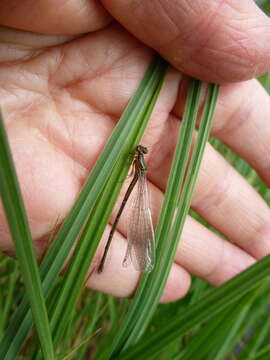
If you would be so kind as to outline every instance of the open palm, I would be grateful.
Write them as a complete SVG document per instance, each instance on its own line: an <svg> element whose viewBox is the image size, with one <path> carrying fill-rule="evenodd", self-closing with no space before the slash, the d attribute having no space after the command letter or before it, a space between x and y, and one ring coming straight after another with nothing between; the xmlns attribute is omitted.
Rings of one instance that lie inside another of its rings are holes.
<svg viewBox="0 0 270 360"><path fill-rule="evenodd" d="M1 47L0 68L0 101L9 135L37 252L41 252L49 232L57 219L63 219L72 205L79 191L130 98L135 91L153 55L153 50L145 44L142 29L129 21L131 33L113 20L102 6L93 1L84 7L80 1L72 9L69 2L62 1L62 8L52 14L53 3L40 1L31 9L26 0L24 5L17 6L12 16L0 18L3 24L11 28L2 27L0 33ZM164 301L174 300L185 294L190 284L190 273L196 274L217 286L270 251L270 214L267 206L259 196L209 144L206 151L192 205L197 212L232 242L226 241L211 232L191 218L187 220L182 238L163 297ZM265 164L265 155L269 150L270 127L267 121L270 114L269 98L257 82L253 80L223 86L213 129L213 135L222 140L252 164L266 181L270 183L269 164ZM143 140L143 144L149 148L149 182L154 220L158 216L181 117L181 100L177 94L182 78L179 72L170 68L161 95ZM93 274L89 280L90 287L121 296L130 296L136 285L138 274L133 268L123 269L121 264L125 251L126 220L122 218L120 223L105 271L101 275ZM203 72L197 61L185 65L183 60L174 62L172 47L158 45L154 36L151 46L162 53L166 50L168 60L179 69L207 80L228 81L236 71L233 56L226 72L213 71ZM243 63L242 69L237 63L239 80L257 75L270 68L266 55L263 65ZM0 249L12 253L12 244L2 211L0 217ZM124 2L103 1L105 5L117 19L127 27L121 12ZM11 2L3 1L1 15L9 8ZM143 12L134 7L135 17L144 17ZM43 4L43 13L36 16L38 7ZM152 28L144 28L150 39ZM62 22L56 21L60 13ZM260 108L254 105L257 101L261 104ZM258 12L260 22L263 15ZM197 0L198 4L208 1ZM40 35L40 33L60 35ZM150 6L145 13L152 11Z"/></svg>

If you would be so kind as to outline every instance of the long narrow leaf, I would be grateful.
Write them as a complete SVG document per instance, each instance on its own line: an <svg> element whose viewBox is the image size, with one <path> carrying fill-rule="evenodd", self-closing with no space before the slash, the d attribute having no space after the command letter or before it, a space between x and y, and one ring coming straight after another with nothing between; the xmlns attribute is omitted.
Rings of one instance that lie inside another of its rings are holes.
<svg viewBox="0 0 270 360"><path fill-rule="evenodd" d="M191 340L189 344L173 359L176 360L186 360L191 359L196 356L196 360L203 360L207 358L216 360L223 359L227 352L226 351L229 346L232 346L232 340L239 341L239 337L236 334L238 329L245 320L253 300L259 291L257 290L247 294L235 304L231 305L220 313L208 323L201 327L201 328ZM210 355L214 348L218 348L213 357Z"/></svg>
<svg viewBox="0 0 270 360"><path fill-rule="evenodd" d="M251 337L246 345L240 353L239 360L249 360L253 359L264 342L268 340L270 329L270 317L267 309L269 305L269 286L267 281L265 285L262 289L262 294L259 303L254 305L255 309L258 309L256 315L256 323L252 325L253 332ZM254 314L254 309L253 312Z"/></svg>
<svg viewBox="0 0 270 360"><path fill-rule="evenodd" d="M51 322L53 334L54 342L58 342L68 321L68 316L75 304L78 296L84 283L87 272L97 248L99 242L121 188L122 182L126 177L129 167L129 157L122 158L116 165L101 195L96 204L95 208L91 213L91 215L72 258L71 263L64 279L63 287L60 292L57 302L53 310L53 314ZM161 76L160 85L155 92L143 118L137 132L133 134L133 138L130 150L139 142L145 127L149 119L161 88L163 79Z"/></svg>
<svg viewBox="0 0 270 360"><path fill-rule="evenodd" d="M270 356L270 345L268 345L266 346L251 359L253 360L269 360Z"/></svg>
<svg viewBox="0 0 270 360"><path fill-rule="evenodd" d="M142 332L150 320L164 286L166 279L173 257L172 250L169 246L165 246L164 241L169 237L163 235L170 230L170 224L174 218L174 214L178 201L177 193L181 190L182 183L185 171L185 165L187 162L191 144L192 134L194 129L198 111L200 92L199 82L193 80L190 87L184 117L183 123L175 157L170 175L161 216L156 233L156 239L158 246L157 250L156 267L154 271L148 276L144 275L137 291L131 307L121 326L116 333L112 330L113 340L108 339L97 355L97 359L107 359L111 356L120 352L122 348L129 346ZM176 248L175 241L171 248ZM163 238L158 234L162 234ZM190 111L195 108L195 111ZM167 262L167 268L165 268Z"/></svg>
<svg viewBox="0 0 270 360"><path fill-rule="evenodd" d="M216 314L217 314L260 284L262 280L266 279L270 274L270 255L269 255L258 262L226 283L222 285L218 288L213 290L199 301L187 309L185 313L174 320L168 325L157 331L153 334L150 334L146 340L142 341L135 346L124 353L119 359L124 360L138 358L142 355L145 360L157 355L161 351L165 350L167 346L191 329L195 326L209 319Z"/></svg>
<svg viewBox="0 0 270 360"><path fill-rule="evenodd" d="M163 240L163 247L161 249L159 266L162 271L155 284L156 288L156 293L160 296L164 288L171 264L174 258L174 256L182 230L186 216L188 212L195 183L204 148L208 138L217 96L217 87L214 85L210 85L209 92L206 100L205 109L202 117L201 124L198 136L198 139L193 152L186 179L181 196L179 209L174 219L171 237L173 242L164 241L170 238L170 233L165 234L161 232ZM134 343L138 340L141 334L137 329L139 328L141 321L141 328L146 316L150 320L154 310L154 306L148 300L148 314L146 311L140 318L140 323L137 319L133 332L133 342ZM178 173L180 177L183 170L178 168L177 175ZM126 343L124 348L132 344L132 341ZM154 288L153 284L149 284L150 289ZM194 111L193 116L197 117L196 111ZM185 163L179 163L179 165L183 167ZM144 322L144 329L148 322ZM157 297L155 305L157 305L158 298ZM174 197L177 197L177 191ZM167 258L165 255L167 249Z"/></svg>
<svg viewBox="0 0 270 360"><path fill-rule="evenodd" d="M117 161L128 153L132 140L129 135L135 132L148 107L150 101L160 82L160 77L163 77L167 65L161 58L156 57L146 73L144 78L141 84L118 123L109 141L91 173L78 198L61 228L53 244L42 262L40 270L43 281L43 289L46 295L55 282L60 271L63 266L70 251L82 227L85 223L99 196L103 188ZM12 322L7 331L3 340L0 344L0 358L7 360L14 360L31 327L31 315L28 309L27 300L24 298Z"/></svg>
<svg viewBox="0 0 270 360"><path fill-rule="evenodd" d="M20 268L26 291L27 297L29 301L44 358L50 360L54 358L54 352L52 342L50 329L45 302L42 291L40 276L33 246L31 234L18 182L4 125L3 119L0 112L0 161L1 165L0 186L0 193L6 216L16 251L16 255L20 264Z"/></svg>

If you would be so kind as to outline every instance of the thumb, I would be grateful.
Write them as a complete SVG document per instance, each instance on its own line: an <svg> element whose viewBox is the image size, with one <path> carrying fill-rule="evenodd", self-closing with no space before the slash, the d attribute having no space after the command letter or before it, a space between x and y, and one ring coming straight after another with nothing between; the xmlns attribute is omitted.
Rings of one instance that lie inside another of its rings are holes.
<svg viewBox="0 0 270 360"><path fill-rule="evenodd" d="M252 0L241 1L237 0L177 0L173 1L167 0L102 0L103 5L117 20L139 39L154 49L170 62L176 68L190 75L203 80L220 83L245 80L258 76L270 70L270 21Z"/></svg>

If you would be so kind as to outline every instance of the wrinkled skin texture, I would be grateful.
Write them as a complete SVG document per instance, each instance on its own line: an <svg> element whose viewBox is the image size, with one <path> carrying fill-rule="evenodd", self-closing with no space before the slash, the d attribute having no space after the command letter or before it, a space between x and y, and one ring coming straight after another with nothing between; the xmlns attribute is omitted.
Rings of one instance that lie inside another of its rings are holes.
<svg viewBox="0 0 270 360"><path fill-rule="evenodd" d="M149 165L149 183L154 221L157 220L183 109L178 90L182 77L178 70L206 81L215 81L223 84L215 116L212 135L224 142L253 166L266 183L270 184L270 127L269 123L270 109L269 97L256 80L249 80L270 70L270 22L252 1L222 0L171 1L167 0L154 0L150 2L135 0L74 1L22 0L2 0L0 7L0 100L19 177L37 253L41 254L48 235L57 218L63 221L126 105L138 86L155 50L171 63L161 95L142 142L150 151L146 158ZM199 276L214 285L219 285L268 253L270 249L270 214L267 205L246 182L209 144L206 150L191 207L230 241L214 234L192 219L188 217L169 278L161 301L177 300L189 290L191 273ZM129 215L127 210L120 221L104 272L100 275L93 273L88 282L89 287L119 296L130 296L136 287L139 275L132 267L122 268L121 264L126 248L126 219ZM14 255L14 250L2 209L0 212L0 250ZM95 259L99 259L110 228L109 224Z"/></svg>

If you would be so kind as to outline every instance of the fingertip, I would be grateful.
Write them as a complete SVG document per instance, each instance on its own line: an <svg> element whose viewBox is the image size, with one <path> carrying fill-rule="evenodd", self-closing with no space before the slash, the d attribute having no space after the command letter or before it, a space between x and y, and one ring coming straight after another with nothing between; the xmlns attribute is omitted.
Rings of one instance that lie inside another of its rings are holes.
<svg viewBox="0 0 270 360"><path fill-rule="evenodd" d="M186 295L190 287L191 283L191 278L188 272L177 264L173 264L163 293L160 300L161 303L167 303L175 301L180 299Z"/></svg>
<svg viewBox="0 0 270 360"><path fill-rule="evenodd" d="M216 270L215 274L213 274L210 276L206 277L207 282L217 287L230 280L237 275L251 266L256 262L256 260L247 254L241 254L239 250L239 254L235 254L237 258L238 261L236 261L229 263L225 263L221 268Z"/></svg>
<svg viewBox="0 0 270 360"><path fill-rule="evenodd" d="M269 254L270 254L270 226L269 221L266 221L260 228L257 232L256 237L253 238L255 239L248 244L247 245L247 250L256 260L260 260L261 259Z"/></svg>
<svg viewBox="0 0 270 360"><path fill-rule="evenodd" d="M86 286L99 291L119 297L129 297L133 295L140 276L139 272L135 270L133 266L123 267L122 262L125 255L126 247L126 241L120 233L116 232L114 236L114 240L111 245L108 254L101 272L98 272L98 268L103 254L105 243L108 237L111 228L107 226L102 240L101 245L98 249L90 270L91 274L86 282Z"/></svg>
<svg viewBox="0 0 270 360"><path fill-rule="evenodd" d="M103 271L100 273L96 272L102 254L104 242L98 250L96 257L92 266L92 271L90 268L90 275L85 285L95 290L101 291L118 297L132 297L134 294L140 278L140 272L136 271L132 265L125 268L122 265L122 261L125 254L126 246L126 242L122 236L117 232L115 235L115 240L112 244L108 257L106 260ZM166 303L175 301L185 296L190 287L191 282L191 278L189 274L185 269L174 263L170 271L165 288L159 302ZM109 230L109 226L105 232L105 238ZM158 269L154 267L153 272L157 271Z"/></svg>

